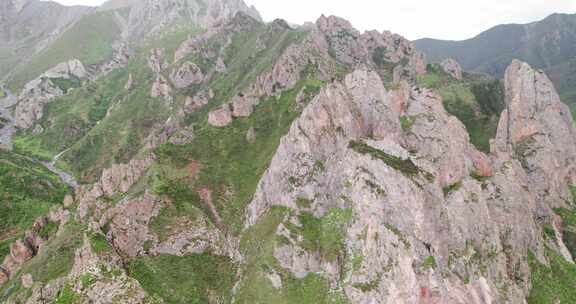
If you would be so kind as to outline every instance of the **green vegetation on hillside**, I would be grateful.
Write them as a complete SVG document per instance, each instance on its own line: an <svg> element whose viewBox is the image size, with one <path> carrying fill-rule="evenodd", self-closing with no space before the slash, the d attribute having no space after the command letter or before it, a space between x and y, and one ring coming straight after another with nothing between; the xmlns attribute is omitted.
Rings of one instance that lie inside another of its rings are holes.
<svg viewBox="0 0 576 304"><path fill-rule="evenodd" d="M321 82L310 80L303 82L294 89L286 92L278 99L273 98L263 101L249 118L235 120L231 125L224 128L215 128L208 125L205 121L200 124L195 134L196 138L189 145L179 146L168 144L163 145L156 150L159 164L167 164L176 168L182 168L194 161L198 163L200 167L198 178L194 185L188 184L196 189L206 188L212 190L214 203L222 221L227 227L238 232L243 223L243 218L239 215L244 214L243 210L250 201L256 189L257 184L270 162L279 144L281 137L287 133L293 121L300 113L302 109L296 102L296 97L302 88L306 88L311 91L311 96L320 89ZM252 126L256 132L256 140L252 143L247 143L246 134ZM177 184L178 180L164 180L164 184ZM173 191L165 191L158 194L174 195ZM207 206L195 205L201 209L208 210ZM215 218L211 211L206 214L211 218Z"/></svg>
<svg viewBox="0 0 576 304"><path fill-rule="evenodd" d="M247 256L246 264L243 268L244 272L244 278L241 283L235 301L242 304L265 303L288 304L292 303L313 304L346 304L350 302L342 292L331 290L327 280L316 274L309 274L302 279L297 279L287 270L281 267L273 255L273 251L276 246L281 246L283 242L276 233L277 226L292 212L286 208L274 207L244 234L241 241L241 249ZM279 275L283 286L276 290L268 277L272 275ZM347 210L338 210L337 214L345 214ZM306 234L313 234L321 238L317 233L310 231ZM341 231L337 229L330 231Z"/></svg>
<svg viewBox="0 0 576 304"><path fill-rule="evenodd" d="M131 262L128 267L130 275L140 282L141 286L152 296L158 296L163 299L166 304L229 303L231 296L230 292L235 282L236 268L230 258L211 255L206 254L197 254L181 257L166 255L138 258Z"/></svg>
<svg viewBox="0 0 576 304"><path fill-rule="evenodd" d="M563 208L559 208L554 211L563 219L562 231L562 235L563 241L567 248L574 257L576 257L576 211Z"/></svg>
<svg viewBox="0 0 576 304"><path fill-rule="evenodd" d="M40 164L17 154L8 151L0 150L0 261L6 255L9 241L23 233L38 217L47 213L51 206L61 203L68 190L67 186L60 181L59 177L49 171Z"/></svg>
<svg viewBox="0 0 576 304"><path fill-rule="evenodd" d="M73 266L76 249L81 246L85 227L78 223L71 221L64 226L62 233L57 236L46 243L38 255L24 265L20 272L18 272L10 282L0 287L0 301L4 303L7 299L23 291L21 283L21 274L31 274L35 282L48 283L56 279L67 275L71 270Z"/></svg>
<svg viewBox="0 0 576 304"><path fill-rule="evenodd" d="M74 59L79 59L85 66L100 63L111 57L113 51L112 47L113 43L120 35L120 29L114 16L114 11L106 11L102 12L96 12L85 16L76 23L64 33L44 51L34 57L26 64L16 70L8 85L13 92L17 92L28 82L59 63Z"/></svg>
<svg viewBox="0 0 576 304"><path fill-rule="evenodd" d="M567 261L561 256L551 250L547 249L546 256L550 265L548 266L540 263L536 258L533 252L529 251L528 256L528 260L531 270L531 276L532 288L527 300L528 304L543 304L566 303L572 303L576 296L576 269L576 265Z"/></svg>
<svg viewBox="0 0 576 304"><path fill-rule="evenodd" d="M489 140L495 137L500 113L504 108L504 91L503 86L500 81L493 79L471 75L466 75L465 79L461 82L457 81L444 72L439 65L432 64L428 66L428 73L418 78L418 82L423 86L434 90L438 92L442 98L444 106L447 112L457 117L465 126L469 134L471 143L478 149L488 153L490 149Z"/></svg>
<svg viewBox="0 0 576 304"><path fill-rule="evenodd" d="M311 213L304 213L300 214L299 219L303 227L299 227L288 224L289 229L294 233L303 235L303 242L299 245L312 252L317 251L321 252L322 256L329 261L334 261L345 252L345 248L346 228L352 217L352 209L330 209L326 215L321 218L315 218Z"/></svg>
<svg viewBox="0 0 576 304"><path fill-rule="evenodd" d="M372 158L377 159L382 161L392 168L399 171L406 176L410 178L415 177L423 171L413 163L411 159L403 159L399 157L385 153L385 152L378 149L374 148L363 142L359 141L351 141L349 144L349 148L350 148L358 153L363 154L370 155Z"/></svg>

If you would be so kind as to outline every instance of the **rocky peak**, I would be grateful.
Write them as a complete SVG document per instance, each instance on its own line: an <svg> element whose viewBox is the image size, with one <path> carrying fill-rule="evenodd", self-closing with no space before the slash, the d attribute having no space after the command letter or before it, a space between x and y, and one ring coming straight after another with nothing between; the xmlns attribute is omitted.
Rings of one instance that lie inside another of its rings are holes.
<svg viewBox="0 0 576 304"><path fill-rule="evenodd" d="M331 15L332 16L326 17L325 15L321 15L321 17L316 21L316 25L322 32L327 33L332 33L337 34L343 31L346 31L357 36L361 35L352 25L350 22L343 18Z"/></svg>
<svg viewBox="0 0 576 304"><path fill-rule="evenodd" d="M209 1L191 0L158 0L124 1L119 0L107 2L102 8L105 9L123 7L130 7L130 12L127 21L127 26L125 30L125 36L133 39L137 39L146 36L153 35L167 26L180 22L192 23L204 28L209 28L219 24L240 12L257 20L261 20L260 14L253 7L249 7L241 0L213 0Z"/></svg>
<svg viewBox="0 0 576 304"><path fill-rule="evenodd" d="M394 67L394 80L399 81L404 78L412 79L417 75L426 73L426 60L424 54L416 50L412 42L397 34L393 34L388 31L381 33L377 31L368 31L362 34L354 28L348 20L333 16L327 17L323 15L316 21L316 28L324 36L337 60L354 68L358 68L364 66L368 66L381 70L390 65Z"/></svg>
<svg viewBox="0 0 576 304"><path fill-rule="evenodd" d="M566 183L576 184L576 131L569 107L562 103L551 81L542 71L534 69L526 63L514 60L507 69L505 75L505 96L506 108L501 115L497 135L492 148L494 154L498 155L501 161L505 161L510 157L517 159L526 171L534 189L538 194L541 201L552 207L562 206L562 202L571 200Z"/></svg>
<svg viewBox="0 0 576 304"><path fill-rule="evenodd" d="M505 74L506 100L506 109L502 116L501 124L505 124L506 128L499 128L498 138L500 142L515 145L526 139L539 133L544 133L552 137L556 140L574 140L575 136L572 118L568 107L561 102L558 94L549 78L542 71L533 69L530 65L515 59L507 69ZM559 145L562 142L554 142Z"/></svg>
<svg viewBox="0 0 576 304"><path fill-rule="evenodd" d="M444 71L457 80L462 80L462 69L459 63L455 60L451 58L448 58L443 61L440 64Z"/></svg>

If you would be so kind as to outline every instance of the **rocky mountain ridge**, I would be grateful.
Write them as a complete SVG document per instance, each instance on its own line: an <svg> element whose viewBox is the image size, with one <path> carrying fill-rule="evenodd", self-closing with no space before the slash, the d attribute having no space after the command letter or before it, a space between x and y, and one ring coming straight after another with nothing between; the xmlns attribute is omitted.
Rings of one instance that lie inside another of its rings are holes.
<svg viewBox="0 0 576 304"><path fill-rule="evenodd" d="M97 10L101 13L141 4L167 13L154 16L145 9L133 9L148 31L169 27L180 10L204 30L159 31L98 68L74 57L37 75L27 91L38 95L21 94L15 111L21 129L14 139L16 153L57 160L56 165L73 173L81 184L22 236L0 229L0 255L4 262L0 269L0 301L8 303L453 303L568 303L574 298L576 239L574 204L576 192L576 130L568 107L563 104L546 74L517 59L507 68L503 82L463 71L454 59L438 65L427 65L425 55L400 35L374 31L359 33L344 18L322 16L308 27L292 28L283 19L264 24L238 1L207 1L206 8L219 14L197 19L197 1L111 1ZM139 41L139 28L123 32ZM493 134L483 129L484 125L494 125Z"/></svg>

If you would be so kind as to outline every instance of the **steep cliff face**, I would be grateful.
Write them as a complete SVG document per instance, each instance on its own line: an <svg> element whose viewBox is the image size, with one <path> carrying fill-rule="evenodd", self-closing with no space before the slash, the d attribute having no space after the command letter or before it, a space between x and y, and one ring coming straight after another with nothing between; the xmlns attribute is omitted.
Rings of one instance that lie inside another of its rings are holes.
<svg viewBox="0 0 576 304"><path fill-rule="evenodd" d="M58 165L73 172L82 184L24 234L0 241L6 261L0 268L0 300L9 303L77 302L82 303L479 303L569 303L574 298L576 238L576 216L572 208L576 177L576 131L567 106L562 104L550 80L543 73L517 60L508 67L503 84L492 78L463 72L456 61L426 66L425 56L403 37L386 32L358 32L343 18L323 16L307 27L293 28L281 19L262 24L241 1L108 1L97 14L111 13L122 29L122 40L142 43L115 46L114 58L98 65L71 59L44 72L28 88L16 108L17 120L23 129L14 140L17 152L56 160ZM179 23L183 16L205 29L200 31Z"/></svg>
<svg viewBox="0 0 576 304"><path fill-rule="evenodd" d="M279 206L294 210L282 218L275 231L278 238L272 251L280 266L301 279L316 272L331 282L330 286L342 288L353 303L522 303L529 293L531 273L526 257L528 251L534 252L543 261L545 248L553 248L572 264L557 227L553 229L554 239L547 239L542 232L542 221L554 228L560 221L551 208L566 207L570 200L568 189L574 181L574 127L566 106L560 103L552 85L542 73L517 60L507 69L506 96L507 110L503 113L496 142L501 148L497 153L486 155L476 150L469 142L468 134L460 121L446 114L439 97L432 92L413 87L405 99L390 98L397 92L387 92L377 74L364 70L358 70L347 76L343 82L330 84L308 106L283 140L248 209L247 226L262 225L270 212ZM321 226L319 239L309 239L310 219L340 221ZM537 137L524 143L521 156L510 147L533 136ZM400 122L408 119L411 124L403 129ZM401 113L397 104L398 99L405 107ZM348 217L333 217L342 212ZM309 246L309 242L319 242L317 246Z"/></svg>

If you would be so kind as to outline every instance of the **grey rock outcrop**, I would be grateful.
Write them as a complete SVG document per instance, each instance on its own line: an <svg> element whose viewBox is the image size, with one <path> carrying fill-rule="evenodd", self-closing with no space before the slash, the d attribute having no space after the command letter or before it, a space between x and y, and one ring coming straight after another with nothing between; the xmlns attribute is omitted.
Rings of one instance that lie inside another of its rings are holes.
<svg viewBox="0 0 576 304"><path fill-rule="evenodd" d="M238 94L233 98L231 102L232 112L233 117L249 117L253 113L255 105L257 105L259 101L259 97L250 96L246 96L242 94Z"/></svg>
<svg viewBox="0 0 576 304"><path fill-rule="evenodd" d="M160 74L159 73L156 77L155 81L153 83L151 88L150 95L153 98L160 98L164 99L167 103L171 103L173 99L171 95L172 91L172 88L170 84L165 77Z"/></svg>
<svg viewBox="0 0 576 304"><path fill-rule="evenodd" d="M558 231L555 239L549 242L543 238L541 219L554 224L557 220L551 208L565 205L569 183L574 183L574 127L567 108L560 102L549 80L541 73L520 62L514 62L509 69L506 80L507 110L502 116L493 153L487 156L473 147L463 124L444 110L441 98L431 91L403 85L389 93L376 73L360 69L347 76L343 81L329 85L310 103L282 141L247 210L247 227L257 224L270 207L279 205L295 210L296 214L310 212L319 219L334 209L351 210L352 216L345 229L345 252L362 257L362 262L341 283L351 303L522 303L529 292L530 270L524 255L529 249L542 261L545 242L572 263ZM315 272L334 283L340 280L343 270L322 255L322 251L310 251L299 246L299 238L285 231L281 223L276 233L288 239L275 247L274 255L281 265L298 278ZM525 160L519 159L514 149L530 137ZM413 122L408 131L400 128L399 117L406 117ZM309 207L300 207L296 201L302 197L312 199ZM289 216L283 223L299 226L298 216ZM473 255L483 257L475 262L470 259ZM505 291L499 288L503 282L509 287ZM473 176L479 175L488 177L482 181ZM369 291L358 286L373 285ZM462 277L469 277L469 283L463 282ZM527 278L520 282L517 277Z"/></svg>
<svg viewBox="0 0 576 304"><path fill-rule="evenodd" d="M531 182L531 186L538 194L539 198L547 203L551 207L561 207L563 202L570 201L571 196L568 192L567 183L576 184L576 133L569 107L562 103L549 78L541 71L531 68L528 64L514 60L505 73L506 97L506 108L502 113L497 135L492 148L494 154L498 155L500 161L505 161L510 158L517 158L524 168Z"/></svg>
<svg viewBox="0 0 576 304"><path fill-rule="evenodd" d="M459 63L455 60L451 58L448 58L441 62L441 64L440 64L444 71L455 79L458 80L462 80L462 69Z"/></svg>
<svg viewBox="0 0 576 304"><path fill-rule="evenodd" d="M208 116L208 121L210 125L217 127L223 127L228 125L233 122L232 121L232 111L229 104L226 104L222 106L215 110L210 112Z"/></svg>
<svg viewBox="0 0 576 304"><path fill-rule="evenodd" d="M46 78L57 78L70 79L71 77L75 77L80 79L85 78L89 75L88 74L83 64L77 59L74 59L67 62L63 62L50 69L44 73L41 77Z"/></svg>
<svg viewBox="0 0 576 304"><path fill-rule="evenodd" d="M71 61L61 63L50 69L34 80L28 83L18 97L18 103L15 108L14 115L15 125L20 128L26 129L32 127L35 121L42 118L44 106L55 98L63 95L67 93L52 80L57 79L78 82L86 78L88 74L82 63L78 60L69 60Z"/></svg>
<svg viewBox="0 0 576 304"><path fill-rule="evenodd" d="M214 94L212 90L207 90L209 91L204 91L199 93L193 97L187 96L189 97L186 97L184 106L183 110L185 114L191 114L208 104L211 99L214 98Z"/></svg>
<svg viewBox="0 0 576 304"><path fill-rule="evenodd" d="M400 81L402 77L413 78L418 75L426 74L426 59L424 53L415 49L413 43L399 35L388 32L369 31L362 34L352 27L349 22L341 18L333 16L321 16L316 22L317 29L323 34L336 58L341 62L354 68L360 67L364 65L372 66L375 68L382 68L387 62L395 66L394 74L399 77L394 81Z"/></svg>
<svg viewBox="0 0 576 304"><path fill-rule="evenodd" d="M161 48L156 48L151 50L150 55L148 59L148 65L153 72L157 74L161 72L168 67L168 63L166 60L165 49Z"/></svg>
<svg viewBox="0 0 576 304"><path fill-rule="evenodd" d="M182 89L187 87L193 84L201 83L204 79L204 75L202 71L198 66L191 62L187 61L181 65L178 69L174 70L170 77L172 82L176 88Z"/></svg>

